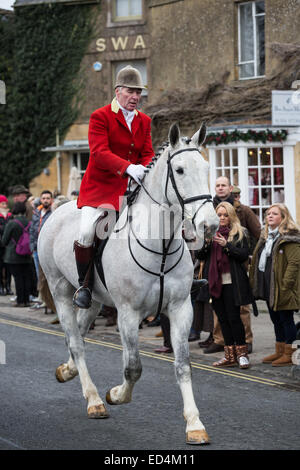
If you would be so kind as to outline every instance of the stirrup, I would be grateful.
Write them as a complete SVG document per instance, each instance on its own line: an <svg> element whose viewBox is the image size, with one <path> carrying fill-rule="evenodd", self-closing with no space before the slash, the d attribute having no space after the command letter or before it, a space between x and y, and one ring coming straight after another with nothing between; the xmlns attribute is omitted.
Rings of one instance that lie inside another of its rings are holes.
<svg viewBox="0 0 300 470"><path fill-rule="evenodd" d="M92 293L90 289L88 287L80 286L76 291L74 294L73 299L73 303L77 306L82 309L89 309L91 306L92 297Z"/></svg>

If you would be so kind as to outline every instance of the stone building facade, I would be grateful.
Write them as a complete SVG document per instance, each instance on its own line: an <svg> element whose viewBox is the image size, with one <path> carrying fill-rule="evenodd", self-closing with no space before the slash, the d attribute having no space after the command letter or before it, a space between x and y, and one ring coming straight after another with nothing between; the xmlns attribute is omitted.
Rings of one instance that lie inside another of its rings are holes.
<svg viewBox="0 0 300 470"><path fill-rule="evenodd" d="M143 97L141 108L153 118L152 134L155 145L166 139L170 122L179 122L183 132L190 135L197 130L202 120L207 122L209 134L215 134L216 138L205 146L210 164L210 182L212 190L217 176L224 174L242 189L241 201L252 206L261 221L267 206L276 201L286 202L294 217L300 222L299 182L300 178L300 98L296 89L300 82L300 64L297 58L300 54L300 9L298 0L125 0L81 1L89 4L95 13L94 34L87 53L81 61L85 84L85 101L80 118L70 129L63 141L58 138L56 147L46 149L55 155L49 165L49 175L43 173L31 182L31 191L36 195L45 187L67 193L70 170L75 165L83 175L88 161L89 152L87 139L89 116L93 110L110 102L114 94L113 85L116 74L121 67L129 63L139 69L148 88ZM274 114L272 123L272 90L288 90L295 95L274 97L273 107L285 111L279 117ZM233 132L240 136L251 132L264 136L255 140L233 139ZM24 8L35 0L16 0L15 8ZM281 135L287 130L287 139L275 140L276 131ZM224 133L229 136L226 142L221 138Z"/></svg>

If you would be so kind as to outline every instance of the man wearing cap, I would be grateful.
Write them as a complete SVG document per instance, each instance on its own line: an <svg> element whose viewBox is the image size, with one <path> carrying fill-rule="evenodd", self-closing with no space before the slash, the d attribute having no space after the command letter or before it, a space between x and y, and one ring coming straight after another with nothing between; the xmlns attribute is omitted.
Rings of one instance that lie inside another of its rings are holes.
<svg viewBox="0 0 300 470"><path fill-rule="evenodd" d="M233 186L232 193L233 196L235 201L240 201L241 191L239 187L237 186Z"/></svg>
<svg viewBox="0 0 300 470"><path fill-rule="evenodd" d="M89 267L93 259L93 247L96 225L99 218L107 208L119 211L122 197L126 190L129 175L137 184L141 183L146 169L145 167L151 160L154 155L151 137L151 119L137 109L143 87L140 71L128 65L118 73L115 85L115 96L112 103L96 110L91 115L88 134L90 151L89 163L81 184L77 205L82 212L79 235L78 239L74 243L74 248L80 287L74 295L74 303L81 308L89 308L91 303L91 293L93 285L92 271ZM88 280L86 275L89 270L90 274Z"/></svg>
<svg viewBox="0 0 300 470"><path fill-rule="evenodd" d="M26 187L22 185L14 185L10 190L10 194L12 195L14 203L19 202L24 202L26 207L26 217L29 221L32 219L33 211L32 205L28 202L28 198L32 195L31 194L28 189L24 188Z"/></svg>

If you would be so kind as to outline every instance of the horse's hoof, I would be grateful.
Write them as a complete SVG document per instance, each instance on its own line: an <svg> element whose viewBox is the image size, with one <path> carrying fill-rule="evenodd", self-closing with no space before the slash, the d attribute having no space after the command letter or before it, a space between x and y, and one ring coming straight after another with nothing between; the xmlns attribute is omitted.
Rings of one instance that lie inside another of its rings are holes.
<svg viewBox="0 0 300 470"><path fill-rule="evenodd" d="M88 409L88 418L93 419L99 419L108 418L109 416L109 414L106 409L103 403L99 405L91 406Z"/></svg>
<svg viewBox="0 0 300 470"><path fill-rule="evenodd" d="M77 373L79 372L73 372L72 374L67 364L61 364L61 365L57 367L55 375L57 380L61 383L63 383L72 379L79 374Z"/></svg>
<svg viewBox="0 0 300 470"><path fill-rule="evenodd" d="M113 397L115 393L116 395L119 388L119 386L117 386L107 391L106 396L106 400L108 404L113 405L120 405L130 403L132 398L131 395L132 394L128 392L127 395L123 395L122 398L115 398L113 401Z"/></svg>
<svg viewBox="0 0 300 470"><path fill-rule="evenodd" d="M59 383L64 383L66 381L63 375L63 370L65 367L65 365L63 364L59 366L58 366L56 370L55 374L57 381L61 382Z"/></svg>
<svg viewBox="0 0 300 470"><path fill-rule="evenodd" d="M196 445L202 445L209 444L210 440L208 435L206 431L204 430L197 430L193 431L188 431L186 434L186 442L187 444Z"/></svg>
<svg viewBox="0 0 300 470"><path fill-rule="evenodd" d="M115 405L116 403L113 402L111 398L110 391L111 390L107 391L106 396L106 402L111 405Z"/></svg>

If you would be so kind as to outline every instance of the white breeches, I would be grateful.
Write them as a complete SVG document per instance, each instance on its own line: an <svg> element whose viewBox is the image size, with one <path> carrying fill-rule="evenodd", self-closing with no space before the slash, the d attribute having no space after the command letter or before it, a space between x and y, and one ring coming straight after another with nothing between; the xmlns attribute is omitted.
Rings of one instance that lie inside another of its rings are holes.
<svg viewBox="0 0 300 470"><path fill-rule="evenodd" d="M101 208L96 208L87 206L81 207L81 212L80 229L78 241L82 246L88 247L93 244L97 223L99 218L107 209Z"/></svg>

